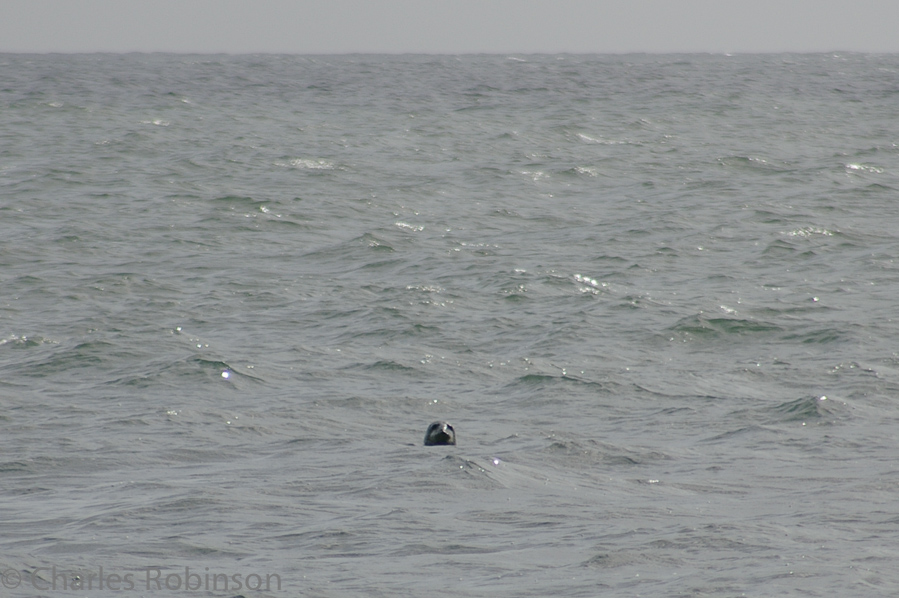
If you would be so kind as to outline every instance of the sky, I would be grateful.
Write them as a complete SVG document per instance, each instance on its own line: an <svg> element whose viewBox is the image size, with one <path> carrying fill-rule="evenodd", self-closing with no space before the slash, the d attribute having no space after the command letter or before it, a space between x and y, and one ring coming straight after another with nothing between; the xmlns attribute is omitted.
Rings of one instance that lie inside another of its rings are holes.
<svg viewBox="0 0 899 598"><path fill-rule="evenodd" d="M899 0L0 0L0 52L127 52L332 54L337 53L541 53L710 52L714 53L859 51L864 52L899 52Z"/></svg>

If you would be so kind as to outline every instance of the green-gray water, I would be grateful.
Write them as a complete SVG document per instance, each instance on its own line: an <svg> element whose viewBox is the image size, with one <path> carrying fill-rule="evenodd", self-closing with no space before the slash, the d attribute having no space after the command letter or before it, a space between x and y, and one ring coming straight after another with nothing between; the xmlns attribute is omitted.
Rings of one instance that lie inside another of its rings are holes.
<svg viewBox="0 0 899 598"><path fill-rule="evenodd" d="M660 56L350 56L10 55L0 55L0 575L9 596L62 595L50 585L75 582L84 595L164 595L147 577L185 583L177 593L214 596L255 595L256 575L278 574L283 596L410 596L440 590L453 596L886 596L899 592L899 402L899 56L856 55ZM454 423L457 447L422 447L423 430L436 418ZM228 591L197 586L190 572L230 575ZM134 589L109 590L109 575L132 576Z"/></svg>

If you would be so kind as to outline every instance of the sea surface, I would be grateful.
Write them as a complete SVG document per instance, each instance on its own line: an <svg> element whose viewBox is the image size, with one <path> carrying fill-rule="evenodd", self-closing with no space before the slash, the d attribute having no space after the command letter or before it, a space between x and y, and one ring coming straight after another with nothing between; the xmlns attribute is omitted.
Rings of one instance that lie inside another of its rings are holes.
<svg viewBox="0 0 899 598"><path fill-rule="evenodd" d="M405 55L0 55L0 595L11 596L581 597L890 596L899 589L899 55L829 54L792 55ZM435 419L454 424L458 445L423 447L424 430Z"/></svg>

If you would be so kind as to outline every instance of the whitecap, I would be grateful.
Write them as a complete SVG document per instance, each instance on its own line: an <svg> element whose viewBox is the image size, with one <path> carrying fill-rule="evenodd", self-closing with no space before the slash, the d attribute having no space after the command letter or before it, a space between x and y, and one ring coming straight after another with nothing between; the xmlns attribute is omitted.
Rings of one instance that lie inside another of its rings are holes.
<svg viewBox="0 0 899 598"><path fill-rule="evenodd" d="M288 166L300 169L325 170L330 170L336 168L335 164L331 162L322 159L316 160L298 158L290 161Z"/></svg>
<svg viewBox="0 0 899 598"><path fill-rule="evenodd" d="M807 238L813 235L833 236L834 232L823 228L808 226L810 227L804 227L792 230L783 234L790 236Z"/></svg>
<svg viewBox="0 0 899 598"><path fill-rule="evenodd" d="M614 145L623 145L628 143L627 141L613 140L597 138L592 137L588 135L581 133L577 133L576 136L579 140L585 143L591 144Z"/></svg>
<svg viewBox="0 0 899 598"><path fill-rule="evenodd" d="M549 178L549 174L542 171L520 171L520 175L521 174L528 176L535 182L548 178Z"/></svg>
<svg viewBox="0 0 899 598"><path fill-rule="evenodd" d="M584 276L580 274L575 274L574 277L575 281L585 286L581 287L579 290L583 293L589 293L595 295L599 294L601 288L609 286L607 283L601 283L595 279L588 276Z"/></svg>
<svg viewBox="0 0 899 598"><path fill-rule="evenodd" d="M863 172L879 174L883 173L885 171L879 167L856 163L851 163L844 166L848 171L857 172Z"/></svg>

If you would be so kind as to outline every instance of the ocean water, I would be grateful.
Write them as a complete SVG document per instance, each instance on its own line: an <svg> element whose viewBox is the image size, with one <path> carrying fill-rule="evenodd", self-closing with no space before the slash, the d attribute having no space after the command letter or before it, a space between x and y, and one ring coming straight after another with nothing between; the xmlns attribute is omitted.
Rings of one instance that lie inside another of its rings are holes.
<svg viewBox="0 0 899 598"><path fill-rule="evenodd" d="M0 579L3 596L418 596L888 596L899 588L899 55L350 56L18 55L0 55ZM426 425L442 418L456 426L455 447L422 447Z"/></svg>

